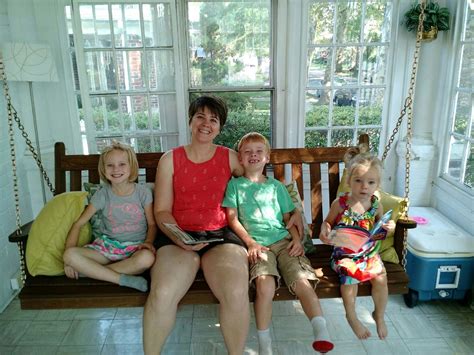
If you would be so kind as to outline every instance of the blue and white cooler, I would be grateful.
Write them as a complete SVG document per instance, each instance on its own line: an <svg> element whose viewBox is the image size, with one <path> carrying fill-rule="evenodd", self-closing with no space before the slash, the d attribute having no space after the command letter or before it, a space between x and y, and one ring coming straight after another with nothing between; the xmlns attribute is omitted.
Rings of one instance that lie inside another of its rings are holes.
<svg viewBox="0 0 474 355"><path fill-rule="evenodd" d="M417 229L409 230L407 244L407 260L406 267L409 278L409 293L404 295L405 303L410 308L416 306L417 302L438 299L461 299L467 302L471 299L474 280L474 236L455 225L435 209L426 207L411 207L408 215L418 221Z"/></svg>

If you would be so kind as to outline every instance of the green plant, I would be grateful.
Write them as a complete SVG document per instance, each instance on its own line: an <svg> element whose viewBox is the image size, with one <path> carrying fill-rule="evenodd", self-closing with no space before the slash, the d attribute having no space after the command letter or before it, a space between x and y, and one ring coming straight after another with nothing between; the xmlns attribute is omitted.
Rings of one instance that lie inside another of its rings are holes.
<svg viewBox="0 0 474 355"><path fill-rule="evenodd" d="M424 31L429 31L432 27L436 27L440 31L444 31L449 30L449 17L450 13L447 7L440 7L438 3L432 2L428 2L424 11L423 28ZM405 23L407 30L416 32L418 27L419 20L419 16L421 11L420 4L414 3L408 11L404 14Z"/></svg>

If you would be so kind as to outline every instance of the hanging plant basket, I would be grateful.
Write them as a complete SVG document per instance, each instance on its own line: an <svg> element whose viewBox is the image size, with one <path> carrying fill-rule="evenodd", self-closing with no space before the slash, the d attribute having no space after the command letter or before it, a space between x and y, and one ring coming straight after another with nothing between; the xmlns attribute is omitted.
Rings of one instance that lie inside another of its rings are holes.
<svg viewBox="0 0 474 355"><path fill-rule="evenodd" d="M432 26L429 31L423 31L422 34L422 40L426 42L430 42L436 39L437 37L438 32L438 28L433 26Z"/></svg>
<svg viewBox="0 0 474 355"><path fill-rule="evenodd" d="M422 40L427 41L431 41L437 38L438 31L446 31L450 29L449 22L449 18L450 14L448 8L446 7L441 8L438 3L432 2L428 2L424 11ZM404 14L404 23L408 31L413 32L417 32L421 7L419 3L415 2L408 11Z"/></svg>

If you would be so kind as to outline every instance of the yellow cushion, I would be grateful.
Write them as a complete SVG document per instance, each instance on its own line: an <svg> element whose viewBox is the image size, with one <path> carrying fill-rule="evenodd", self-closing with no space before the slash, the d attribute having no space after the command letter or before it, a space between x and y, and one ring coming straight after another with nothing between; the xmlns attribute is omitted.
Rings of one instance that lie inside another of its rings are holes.
<svg viewBox="0 0 474 355"><path fill-rule="evenodd" d="M406 203L404 198L387 193L380 190L375 192L375 194L380 200L383 207L384 213L392 208L392 219L396 222L400 217ZM387 233L387 237L381 242L380 253L383 261L394 263L399 263L398 255L393 247L394 241L394 232ZM347 181L347 171L344 169L340 184L337 193L338 196L350 191Z"/></svg>
<svg viewBox="0 0 474 355"><path fill-rule="evenodd" d="M65 240L72 225L79 217L84 209L87 192L67 192L56 196L47 203L40 212L32 225L29 235L26 250L26 262L29 273L33 276L40 275L59 275L64 274L63 256ZM78 245L81 246L89 242L91 238L91 229L88 222L81 230Z"/></svg>

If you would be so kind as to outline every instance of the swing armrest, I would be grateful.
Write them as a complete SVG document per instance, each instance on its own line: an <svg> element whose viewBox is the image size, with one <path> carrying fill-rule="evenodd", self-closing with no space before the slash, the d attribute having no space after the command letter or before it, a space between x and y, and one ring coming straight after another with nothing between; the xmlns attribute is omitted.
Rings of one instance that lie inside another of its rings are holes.
<svg viewBox="0 0 474 355"><path fill-rule="evenodd" d="M24 242L26 242L32 225L34 221L30 221L30 222L22 226L20 230L20 234L18 236L16 232L16 231L11 234L8 236L8 240L13 243Z"/></svg>
<svg viewBox="0 0 474 355"><path fill-rule="evenodd" d="M413 229L417 227L417 223L414 221L409 219L405 219L399 218L396 223L396 227L394 235L394 247L401 263L402 263L403 257L403 251L405 246L404 244L405 230L409 229Z"/></svg>

